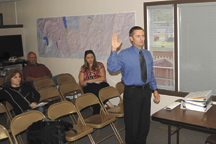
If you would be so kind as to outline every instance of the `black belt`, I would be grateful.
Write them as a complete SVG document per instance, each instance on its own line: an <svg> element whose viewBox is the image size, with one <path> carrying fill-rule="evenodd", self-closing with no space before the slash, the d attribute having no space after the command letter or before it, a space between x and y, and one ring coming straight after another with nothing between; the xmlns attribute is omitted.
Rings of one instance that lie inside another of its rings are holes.
<svg viewBox="0 0 216 144"><path fill-rule="evenodd" d="M125 85L125 87L134 88L139 88L144 89L148 87L149 85L149 83L143 85L142 86L132 85Z"/></svg>

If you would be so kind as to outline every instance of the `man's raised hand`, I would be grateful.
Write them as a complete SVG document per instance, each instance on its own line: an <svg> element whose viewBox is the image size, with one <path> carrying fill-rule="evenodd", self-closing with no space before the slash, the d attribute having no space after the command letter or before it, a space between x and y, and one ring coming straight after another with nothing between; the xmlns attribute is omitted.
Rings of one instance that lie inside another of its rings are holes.
<svg viewBox="0 0 216 144"><path fill-rule="evenodd" d="M118 43L118 39L117 35L118 37L117 33L114 33L112 37L112 51L116 51L120 46L122 42L122 41L121 39Z"/></svg>

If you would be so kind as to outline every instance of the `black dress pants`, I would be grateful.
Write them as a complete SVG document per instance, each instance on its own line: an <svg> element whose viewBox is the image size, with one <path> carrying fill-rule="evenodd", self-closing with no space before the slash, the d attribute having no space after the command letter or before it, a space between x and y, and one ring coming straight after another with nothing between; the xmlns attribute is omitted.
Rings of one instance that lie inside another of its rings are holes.
<svg viewBox="0 0 216 144"><path fill-rule="evenodd" d="M149 130L150 124L150 117L151 97L151 90L149 86L144 87L146 88L138 87L134 87L126 86L124 92L123 98L124 108L124 112L125 132L125 138L126 144L145 144Z"/></svg>
<svg viewBox="0 0 216 144"><path fill-rule="evenodd" d="M110 85L106 82L102 82L98 84L96 83L91 83L89 84L88 82L87 86L83 87L83 92L86 93L92 93L98 97L99 99L99 93L100 89L105 88L103 87L107 87ZM93 106L93 115L95 114L99 114L100 112L100 105L98 104L94 105ZM108 101L103 102L105 103Z"/></svg>

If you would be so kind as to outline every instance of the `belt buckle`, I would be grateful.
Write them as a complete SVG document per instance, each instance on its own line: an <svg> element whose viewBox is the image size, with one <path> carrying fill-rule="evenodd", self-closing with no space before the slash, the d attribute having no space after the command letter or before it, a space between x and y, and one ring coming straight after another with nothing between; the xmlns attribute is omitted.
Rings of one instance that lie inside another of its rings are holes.
<svg viewBox="0 0 216 144"><path fill-rule="evenodd" d="M142 89L143 91L146 85L142 85Z"/></svg>

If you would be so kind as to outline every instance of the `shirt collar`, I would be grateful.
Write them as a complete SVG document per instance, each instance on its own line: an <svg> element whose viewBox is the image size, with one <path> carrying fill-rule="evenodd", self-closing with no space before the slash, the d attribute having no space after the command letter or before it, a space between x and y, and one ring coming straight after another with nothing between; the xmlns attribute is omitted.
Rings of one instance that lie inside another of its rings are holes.
<svg viewBox="0 0 216 144"><path fill-rule="evenodd" d="M133 45L132 48L136 54L140 54L139 53L140 50L136 47ZM142 48L141 50L144 55L144 49Z"/></svg>
<svg viewBox="0 0 216 144"><path fill-rule="evenodd" d="M29 63L28 62L28 66L37 66L39 64L37 63L34 65L33 65Z"/></svg>

